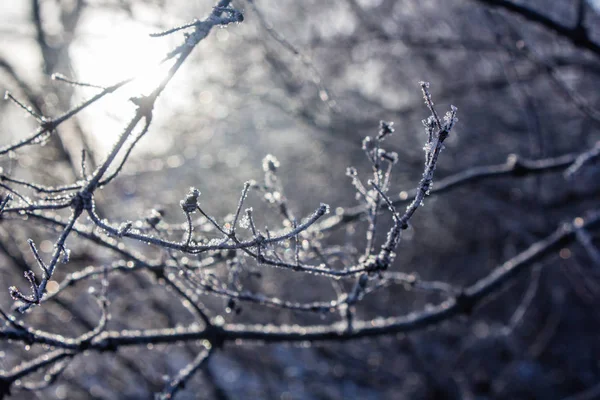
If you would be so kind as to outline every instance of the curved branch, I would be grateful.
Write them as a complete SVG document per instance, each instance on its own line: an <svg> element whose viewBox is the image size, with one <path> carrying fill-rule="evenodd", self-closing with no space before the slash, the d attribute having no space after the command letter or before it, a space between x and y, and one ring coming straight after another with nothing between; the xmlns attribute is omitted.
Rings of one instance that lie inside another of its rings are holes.
<svg viewBox="0 0 600 400"><path fill-rule="evenodd" d="M562 24L531 8L521 4L517 4L507 0L475 0L481 3L493 7L500 8L521 16L528 20L543 26L559 35L564 37L573 43L577 47L589 50L600 57L600 45L592 40L589 35L582 22L578 20L574 26L570 27Z"/></svg>

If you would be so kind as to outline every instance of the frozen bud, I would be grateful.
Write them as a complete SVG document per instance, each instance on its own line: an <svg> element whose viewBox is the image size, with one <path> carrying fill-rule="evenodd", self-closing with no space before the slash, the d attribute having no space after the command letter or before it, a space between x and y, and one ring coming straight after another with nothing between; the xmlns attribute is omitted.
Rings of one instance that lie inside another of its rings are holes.
<svg viewBox="0 0 600 400"><path fill-rule="evenodd" d="M434 126L435 124L435 118L432 116L431 116L427 118L423 120L422 119L422 123L426 128L430 128Z"/></svg>
<svg viewBox="0 0 600 400"><path fill-rule="evenodd" d="M362 149L365 151L372 151L375 147L375 142L370 136L366 136L368 137L365 137L362 143Z"/></svg>
<svg viewBox="0 0 600 400"><path fill-rule="evenodd" d="M451 105L451 110L447 112L445 116L444 117L444 129L448 131L450 131L458 120L457 116L456 118L457 109L455 106Z"/></svg>
<svg viewBox="0 0 600 400"><path fill-rule="evenodd" d="M378 157L384 160L386 160L394 164L398 161L398 154L395 152L388 152L381 148L378 152Z"/></svg>
<svg viewBox="0 0 600 400"><path fill-rule="evenodd" d="M394 122L387 122L382 120L380 123L379 130L378 139L381 140L390 134L394 132L393 123Z"/></svg>
<svg viewBox="0 0 600 400"><path fill-rule="evenodd" d="M152 209L149 216L148 215L145 219L148 224L149 225L154 228L161 221L163 214L162 210Z"/></svg>
<svg viewBox="0 0 600 400"><path fill-rule="evenodd" d="M198 198L200 194L200 191L192 187L189 192L185 199L180 202L180 204L184 212L188 213L192 213L196 211L196 209L198 206Z"/></svg>
<svg viewBox="0 0 600 400"><path fill-rule="evenodd" d="M118 230L117 235L119 237L121 237L129 232L133 225L134 224L130 221L129 221L122 223Z"/></svg>
<svg viewBox="0 0 600 400"><path fill-rule="evenodd" d="M249 214L245 214L239 221L239 226L242 228L246 229L250 228L250 219Z"/></svg>
<svg viewBox="0 0 600 400"><path fill-rule="evenodd" d="M348 167L346 170L346 175L350 177L354 177L357 176L357 171L355 167Z"/></svg>
<svg viewBox="0 0 600 400"><path fill-rule="evenodd" d="M268 154L263 160L262 164L264 172L270 172L275 173L278 168L279 168L280 164L276 157L270 154Z"/></svg>
<svg viewBox="0 0 600 400"><path fill-rule="evenodd" d="M16 301L20 300L22 296L22 295L18 289L18 288L14 286L10 286L9 289L9 293L12 299Z"/></svg>
<svg viewBox="0 0 600 400"><path fill-rule="evenodd" d="M396 163L398 162L399 158L399 157L398 153L394 152L387 152L386 154L386 158L391 162L395 164Z"/></svg>

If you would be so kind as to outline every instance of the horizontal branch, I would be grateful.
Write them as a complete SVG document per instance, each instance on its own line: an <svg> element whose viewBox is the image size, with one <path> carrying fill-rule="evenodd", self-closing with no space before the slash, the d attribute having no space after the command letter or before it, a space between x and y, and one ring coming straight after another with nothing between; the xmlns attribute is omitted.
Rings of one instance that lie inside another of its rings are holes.
<svg viewBox="0 0 600 400"><path fill-rule="evenodd" d="M189 245L185 243L175 242L144 234L139 232L135 229L131 229L124 232L119 228L115 227L104 221L91 210L89 210L89 215L92 220L97 226L113 235L120 237L126 237L168 249L176 250L188 253L195 254L217 250L229 250L244 249L254 247L258 245L264 245L281 242L292 238L298 234L306 230L314 224L329 211L329 207L322 203L306 221L287 232L267 238L263 237L258 237L245 241L236 241L230 242L228 237L225 241L218 241L214 244L200 245Z"/></svg>
<svg viewBox="0 0 600 400"><path fill-rule="evenodd" d="M497 178L509 176L514 177L523 177L563 170L571 166L580 156L576 154L569 154L537 160L531 160L510 154L505 163L493 165L473 167L439 180L435 184L430 190L430 195L437 195L465 185L478 182L490 178ZM344 210L344 211L321 221L318 226L321 231L325 231L337 228L347 223L356 221L368 212L364 205ZM393 201L394 206L410 203L418 191L414 190L404 191Z"/></svg>
<svg viewBox="0 0 600 400"><path fill-rule="evenodd" d="M253 325L237 324L229 324L222 326L215 324L209 329L197 328L182 328L151 330L131 330L103 332L90 342L85 342L75 339L70 339L36 330L24 330L12 327L4 327L0 332L0 339L42 344L79 352L88 349L99 351L113 351L123 346L172 343L198 340L202 339L224 341L251 340L265 343L315 341L339 341L415 331L439 324L461 314L470 312L485 299L494 294L518 274L546 256L575 240L577 229L593 230L600 227L600 211L596 210L582 220L578 218L576 223L565 224L547 237L533 244L526 250L497 267L489 274L466 288L456 296L436 305L427 307L423 310L395 317L373 319L366 321L354 321L352 330L347 330L344 322L313 326L258 324Z"/></svg>
<svg viewBox="0 0 600 400"><path fill-rule="evenodd" d="M497 7L521 16L546 28L569 40L577 47L589 50L595 54L600 56L600 45L592 40L584 26L579 21L572 27L567 26L555 21L547 16L531 8L521 4L517 4L507 0L475 0L490 7Z"/></svg>

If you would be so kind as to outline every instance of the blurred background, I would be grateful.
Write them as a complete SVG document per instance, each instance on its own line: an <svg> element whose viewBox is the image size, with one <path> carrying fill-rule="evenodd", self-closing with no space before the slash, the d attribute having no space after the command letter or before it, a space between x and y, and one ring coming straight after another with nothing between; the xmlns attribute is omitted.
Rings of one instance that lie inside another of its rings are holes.
<svg viewBox="0 0 600 400"><path fill-rule="evenodd" d="M202 207L220 220L234 212L244 181L262 178L261 159L271 153L282 163L278 175L294 214L306 216L323 202L335 209L359 204L345 168L352 165L366 178L371 167L360 146L363 136L376 134L380 120L393 121L396 131L385 144L400 156L393 175L392 194L416 187L423 171L425 134L420 120L428 116L418 82L427 80L439 113L457 105L459 123L448 139L436 172L436 180L473 167L504 163L511 154L534 160L587 151L600 140L600 6L597 1L553 0L512 0L570 30L581 20L589 36L579 40L485 0L379 0L299 1L235 0L233 5L244 12L245 22L214 31L202 42L157 102L152 129L137 146L119 178L96 198L103 213L115 221L141 219L153 208L163 209L166 222L184 222L178 203L192 185L200 190ZM600 383L600 268L580 245L575 244L543 259L474 313L423 332L344 343L226 347L180 392L179 399L564 399ZM148 35L207 16L214 4L211 0L37 0L1 2L0 8L0 86L45 115L56 116L96 93L97 89L76 87L49 79L54 72L101 87L131 76L141 77L123 91L105 99L61 126L45 144L0 158L0 166L14 177L55 185L77 180L82 148L88 152L90 165L99 164L136 109L128 99L152 89L165 69L156 65L183 39L181 34L152 39ZM510 176L471 183L426 200L400 244L394 270L466 286L571 220L599 207L600 167L593 161L568 180L560 171L529 176ZM113 354L87 354L74 360L57 383L39 392L15 391L14 399L147 399L194 357L199 347L195 342L180 345L123 349ZM110 279L111 330L185 326L194 322L177 298L142 272ZM50 254L57 233L25 220L7 220L0 222L0 279L3 287L23 283L22 272L35 262L25 239L34 238L44 256ZM30 324L73 337L95 326L99 313L85 285L80 285L22 317ZM291 299L327 298L326 284L313 277L267 272L261 278L245 277L253 290ZM367 299L357 311L361 319L399 315L438 300L434 296L393 287ZM207 306L228 321L272 323L319 323L320 317L244 304L241 314L226 314L224 299L205 298ZM34 132L37 122L12 103L0 102L0 145L5 145ZM57 279L90 265L114 262L115 255L73 238L71 263L61 266ZM333 231L327 243L344 245L350 254L364 244L364 221ZM44 349L0 342L0 368L8 368ZM249 202L266 222L275 215L255 194ZM12 303L7 290L0 290L0 305L7 310ZM593 243L598 244L598 232L591 232ZM127 246L147 248L131 241Z"/></svg>

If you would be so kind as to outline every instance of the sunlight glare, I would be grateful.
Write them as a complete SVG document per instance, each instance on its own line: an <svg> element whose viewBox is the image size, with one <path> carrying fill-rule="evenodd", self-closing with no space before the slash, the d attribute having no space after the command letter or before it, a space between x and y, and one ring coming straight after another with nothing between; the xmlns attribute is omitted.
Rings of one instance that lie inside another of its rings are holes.
<svg viewBox="0 0 600 400"><path fill-rule="evenodd" d="M111 13L95 12L89 15L85 24L85 31L80 34L80 38L72 46L72 56L77 80L95 85L108 86L135 76L136 79L109 97L109 107L96 106L86 110L88 122L85 127L101 150L106 150L115 140L122 130L124 123L131 117L134 106L128 99L148 93L156 87L172 63L162 61L175 45L173 38L151 38L148 34L156 31L147 25L130 19L125 16L117 16ZM81 88L79 96L81 101L97 93L97 89ZM114 104L126 104L115 108Z"/></svg>

